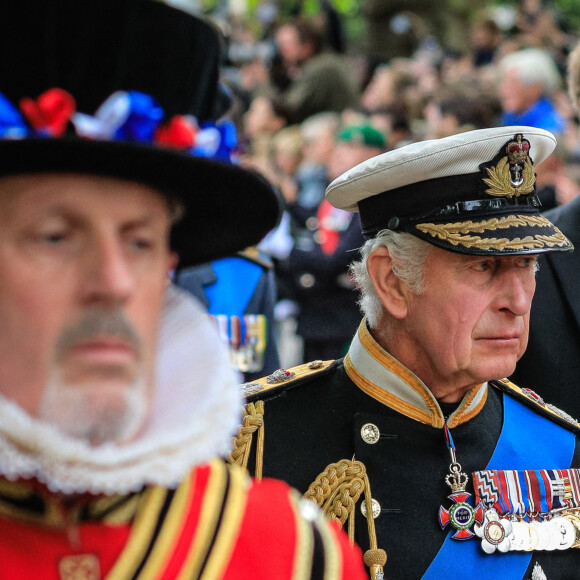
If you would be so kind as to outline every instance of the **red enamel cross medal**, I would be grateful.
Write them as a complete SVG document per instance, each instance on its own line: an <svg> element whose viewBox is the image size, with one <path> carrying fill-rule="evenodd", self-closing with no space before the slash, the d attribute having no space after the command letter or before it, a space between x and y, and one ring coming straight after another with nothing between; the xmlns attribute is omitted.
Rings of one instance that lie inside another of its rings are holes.
<svg viewBox="0 0 580 580"><path fill-rule="evenodd" d="M480 504L475 508L466 502L472 495L464 491L456 491L447 497L454 502L448 510L441 505L439 511L439 522L443 530L449 524L456 530L452 538L458 540L464 540L472 538L475 534L469 529L476 523L482 525L484 518L484 507Z"/></svg>
<svg viewBox="0 0 580 580"><path fill-rule="evenodd" d="M451 488L452 492L448 497L453 503L448 510L440 505L439 512L439 522L443 530L448 524L456 530L451 537L457 540L466 540L475 536L474 532L470 528L476 523L481 526L484 520L484 506L480 503L474 508L468 501L472 494L465 491L468 480L468 476L461 471L461 466L456 460L455 449L451 435L445 423L444 428L448 447L451 456L450 473L446 476L445 480L447 484Z"/></svg>

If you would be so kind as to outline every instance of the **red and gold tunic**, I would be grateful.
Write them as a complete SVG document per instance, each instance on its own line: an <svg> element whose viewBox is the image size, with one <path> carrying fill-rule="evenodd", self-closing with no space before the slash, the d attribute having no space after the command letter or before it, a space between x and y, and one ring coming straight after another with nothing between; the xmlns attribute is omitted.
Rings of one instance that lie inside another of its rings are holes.
<svg viewBox="0 0 580 580"><path fill-rule="evenodd" d="M365 578L360 552L348 544L348 540L285 484L274 480L252 481L242 470L227 467L218 460L197 469L174 490L151 486L138 493L122 496L67 498L47 491L34 484L0 480L0 579L87 580L134 580L253 579L283 580L316 578L354 580Z"/></svg>

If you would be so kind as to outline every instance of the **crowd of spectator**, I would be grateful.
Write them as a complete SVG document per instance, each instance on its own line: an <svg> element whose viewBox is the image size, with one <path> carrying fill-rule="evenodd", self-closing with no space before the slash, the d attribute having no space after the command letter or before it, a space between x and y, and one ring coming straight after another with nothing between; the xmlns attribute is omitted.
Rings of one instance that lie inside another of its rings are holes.
<svg viewBox="0 0 580 580"><path fill-rule="evenodd" d="M463 47L447 45L439 3L366 1L363 11L367 18L364 49L350 47L338 15L327 1L315 18L299 14L287 20L280 17L274 0L260 2L253 21L234 13L221 12L218 18L228 50L222 76L235 98L229 114L238 128L237 162L260 172L279 190L287 205L280 227L265 240L262 248L275 260L279 300L276 311L282 362L288 366L315 358L339 358L357 326L356 294L347 268L361 242L355 215L329 210L324 201L324 190L332 179L366 158L417 140L442 137L468 130L515 124L542 127L556 133L559 144L556 153L538 169L538 190L545 210L572 200L580 190L580 137L578 120L566 92L566 58L577 42L551 4L546 6L539 0L521 0L506 17L506 12L486 7L473 17ZM284 340L286 324L290 324L302 341L297 345Z"/></svg>

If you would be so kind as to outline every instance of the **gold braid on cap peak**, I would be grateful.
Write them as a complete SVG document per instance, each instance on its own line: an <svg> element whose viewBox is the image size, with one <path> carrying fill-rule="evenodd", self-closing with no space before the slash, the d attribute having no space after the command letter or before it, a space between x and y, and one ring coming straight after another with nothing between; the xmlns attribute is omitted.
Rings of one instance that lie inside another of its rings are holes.
<svg viewBox="0 0 580 580"><path fill-rule="evenodd" d="M232 465L237 465L245 469L247 469L254 434L257 430L257 446L256 455L255 478L258 480L262 480L264 447L264 401L256 401L256 403L249 403L244 406L244 415L242 423L237 434L234 438L232 451L227 459L228 463Z"/></svg>
<svg viewBox="0 0 580 580"><path fill-rule="evenodd" d="M417 224L416 228L422 232L446 241L455 246L460 245L470 248L476 248L482 250L516 250L540 248L565 247L569 242L561 231L552 224L544 216L524 215L511 215L506 217L493 218L479 222L467 221L443 224L425 223ZM487 238L472 234L476 232L480 233L510 228L524 227L545 228L551 227L555 231L551 236L538 233L520 238L492 237Z"/></svg>
<svg viewBox="0 0 580 580"><path fill-rule="evenodd" d="M304 497L313 501L320 507L325 515L343 527L348 519L348 534L350 541L354 543L355 508L357 502L363 493L365 503L367 507L366 514L370 549L364 553L364 563L370 568L371 578L381 578L387 558L386 552L378 548L372 507L372 498L369 479L364 464L358 461L343 459L328 466L309 487Z"/></svg>

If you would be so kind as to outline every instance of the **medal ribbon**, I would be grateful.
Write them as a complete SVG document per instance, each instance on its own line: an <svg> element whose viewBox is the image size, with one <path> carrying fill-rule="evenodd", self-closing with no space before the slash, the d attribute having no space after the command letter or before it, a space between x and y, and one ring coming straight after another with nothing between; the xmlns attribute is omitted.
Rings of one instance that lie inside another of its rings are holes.
<svg viewBox="0 0 580 580"><path fill-rule="evenodd" d="M524 471L530 496L529 503L530 507L529 508L531 514L537 514L542 512L543 508L542 506L545 499L542 495L542 490L541 490L538 476L536 472L532 470L528 470Z"/></svg>
<svg viewBox="0 0 580 580"><path fill-rule="evenodd" d="M546 504L545 511L550 512L553 508L550 479L548 475L547 470L539 470L540 477L539 478L542 485Z"/></svg>
<svg viewBox="0 0 580 580"><path fill-rule="evenodd" d="M554 509L558 509L568 507L566 501L565 497L566 493L566 488L565 483L563 479L560 475L560 472L565 470L548 470L551 485L552 501Z"/></svg>
<svg viewBox="0 0 580 580"><path fill-rule="evenodd" d="M488 470L517 470L534 469L543 476L543 472L571 463L575 448L575 437L573 433L543 417L505 393L503 397L504 419L502 430L494 451L487 467ZM497 557L491 557L483 552L478 541L459 542L451 539L451 531L443 543L441 548L423 577L423 580L437 580L456 577L460 569L461 576L467 578L471 577L479 580L516 579L520 580L525 574L532 556L532 552L509 552ZM544 488L550 491L551 485L548 481Z"/></svg>
<svg viewBox="0 0 580 580"><path fill-rule="evenodd" d="M511 497L508 491L509 484L507 474L507 472L503 471L498 471L498 477L500 484L500 497L504 501L500 502L503 504L505 510L508 512L512 511L514 509L510 500Z"/></svg>
<svg viewBox="0 0 580 580"><path fill-rule="evenodd" d="M576 501L579 501L580 495L580 470L576 469L569 470L570 474L570 478L571 492Z"/></svg>
<svg viewBox="0 0 580 580"><path fill-rule="evenodd" d="M517 471L516 476L518 480L521 495L521 499L522 513L532 513L531 505L533 507L533 493L528 486L528 479L526 475L526 471Z"/></svg>
<svg viewBox="0 0 580 580"><path fill-rule="evenodd" d="M552 509L569 508L575 508L580 506L580 469L574 469L544 470L487 470L474 473L473 477L475 492L476 504L481 501L486 507L492 507L502 515L513 513L530 515L549 513ZM498 491L493 502L490 501L488 481L498 481Z"/></svg>

